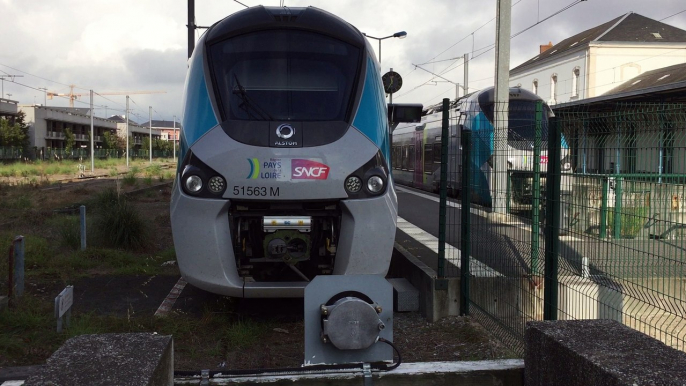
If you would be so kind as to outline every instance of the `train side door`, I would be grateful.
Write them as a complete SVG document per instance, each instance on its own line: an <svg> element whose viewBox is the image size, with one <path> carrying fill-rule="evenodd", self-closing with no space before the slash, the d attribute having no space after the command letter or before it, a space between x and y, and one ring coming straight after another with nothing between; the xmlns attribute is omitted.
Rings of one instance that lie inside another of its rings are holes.
<svg viewBox="0 0 686 386"><path fill-rule="evenodd" d="M414 131L414 172L413 176L414 186L420 187L424 184L423 161L422 157L423 145L423 130Z"/></svg>

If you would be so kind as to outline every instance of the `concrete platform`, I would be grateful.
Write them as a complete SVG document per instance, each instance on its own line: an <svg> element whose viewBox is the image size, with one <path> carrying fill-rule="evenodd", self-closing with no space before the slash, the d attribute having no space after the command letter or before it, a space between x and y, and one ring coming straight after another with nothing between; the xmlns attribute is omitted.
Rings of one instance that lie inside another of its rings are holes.
<svg viewBox="0 0 686 386"><path fill-rule="evenodd" d="M173 384L173 337L146 333L133 333L131 334L113 334L81 335L68 340L48 359L47 364L25 381L24 386L39 386L58 385L81 386L113 385L122 386L165 386Z"/></svg>

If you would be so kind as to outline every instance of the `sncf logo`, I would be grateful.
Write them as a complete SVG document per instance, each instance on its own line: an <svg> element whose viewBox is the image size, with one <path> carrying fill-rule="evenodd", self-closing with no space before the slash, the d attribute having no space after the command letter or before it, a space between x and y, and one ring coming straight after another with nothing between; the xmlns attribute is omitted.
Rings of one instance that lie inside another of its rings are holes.
<svg viewBox="0 0 686 386"><path fill-rule="evenodd" d="M327 165L314 161L302 159L293 159L291 164L292 166L292 179L309 179L324 180L328 178L329 169L330 169Z"/></svg>

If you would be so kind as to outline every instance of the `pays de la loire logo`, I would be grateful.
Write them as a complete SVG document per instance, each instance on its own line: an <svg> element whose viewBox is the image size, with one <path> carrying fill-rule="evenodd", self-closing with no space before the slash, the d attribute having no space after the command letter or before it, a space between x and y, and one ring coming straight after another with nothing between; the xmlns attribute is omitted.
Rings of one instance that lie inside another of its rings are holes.
<svg viewBox="0 0 686 386"><path fill-rule="evenodd" d="M329 170L331 169L327 165L314 161L302 159L293 159L291 164L292 168L292 179L307 179L324 180L328 178Z"/></svg>

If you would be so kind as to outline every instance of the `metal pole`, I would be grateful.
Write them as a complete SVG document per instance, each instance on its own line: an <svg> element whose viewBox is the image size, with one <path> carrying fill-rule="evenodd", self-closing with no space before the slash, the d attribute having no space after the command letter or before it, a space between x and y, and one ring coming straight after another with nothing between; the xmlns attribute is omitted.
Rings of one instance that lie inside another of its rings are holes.
<svg viewBox="0 0 686 386"><path fill-rule="evenodd" d="M608 209L609 189L609 178L606 176L604 176L602 182L602 197L600 217L600 222L599 237L602 239L607 237L607 213Z"/></svg>
<svg viewBox="0 0 686 386"><path fill-rule="evenodd" d="M152 140L153 142L152 133L152 108L153 107L149 106L149 161L151 166L152 164Z"/></svg>
<svg viewBox="0 0 686 386"><path fill-rule="evenodd" d="M14 252L14 294L15 298L19 298L23 296L24 290L24 268L25 264L24 259L25 243L24 236L18 236L13 240Z"/></svg>
<svg viewBox="0 0 686 386"><path fill-rule="evenodd" d="M460 265L461 271L461 277L460 284L461 288L460 315L469 315L469 296L470 262L469 258L471 254L471 209L470 205L471 191L471 166L472 132L469 130L462 130L461 136L462 140L462 156L461 209L461 261Z"/></svg>
<svg viewBox="0 0 686 386"><path fill-rule="evenodd" d="M173 158L176 163L176 154L175 150L176 146L176 136L175 115L173 117L173 137L172 141L173 145Z"/></svg>
<svg viewBox="0 0 686 386"><path fill-rule="evenodd" d="M468 95L468 72L469 54L465 53L463 58L464 64L464 95Z"/></svg>
<svg viewBox="0 0 686 386"><path fill-rule="evenodd" d="M549 160L547 172L546 193L547 199L546 212L546 226L545 233L546 237L545 248L544 289L544 320L557 320L558 302L558 263L560 247L559 233L560 229L561 183L561 141L561 132L558 127L556 118L552 118L549 123L548 150Z"/></svg>
<svg viewBox="0 0 686 386"><path fill-rule="evenodd" d="M449 98L443 98L442 126L442 138L444 139L441 143L441 161L440 184L439 217L439 232L438 255L438 277L441 278L445 277L445 254L446 232L447 191L448 147L449 137L449 106L450 102Z"/></svg>
<svg viewBox="0 0 686 386"><path fill-rule="evenodd" d="M194 6L195 0L188 0L188 22L187 26L188 34L188 58L191 57L194 50L195 40L194 34L195 32L195 21Z"/></svg>
<svg viewBox="0 0 686 386"><path fill-rule="evenodd" d="M83 204L80 207L80 224L81 246L81 250L85 250L87 245L86 244L87 239L86 234L86 208Z"/></svg>
<svg viewBox="0 0 686 386"><path fill-rule="evenodd" d="M94 171L94 117L93 94L93 90L90 90L90 130L91 164L91 172L93 175Z"/></svg>
<svg viewBox="0 0 686 386"><path fill-rule="evenodd" d="M532 275L539 275L539 269L538 265L539 261L540 243L539 233L540 219L540 194L541 188L540 179L541 175L540 170L540 166L542 134L542 101L536 102L535 129L533 156L532 206L531 242L531 270ZM559 158L550 158L555 163L559 163ZM550 185L546 184L547 188L550 189ZM550 167L550 161L547 166Z"/></svg>
<svg viewBox="0 0 686 386"><path fill-rule="evenodd" d="M378 39L379 47L379 63L381 63L381 39Z"/></svg>
<svg viewBox="0 0 686 386"><path fill-rule="evenodd" d="M623 193L622 188L622 183L623 177L615 177L615 204L614 213L613 234L613 238L617 239L621 238L621 227L622 201L622 197Z"/></svg>
<svg viewBox="0 0 686 386"><path fill-rule="evenodd" d="M392 103L393 97L393 93L390 93L389 96L390 98L389 103L392 104L393 102ZM391 73L393 70L391 67L390 69Z"/></svg>
<svg viewBox="0 0 686 386"><path fill-rule="evenodd" d="M129 97L127 94L126 99L126 111L125 115L126 121L126 164L128 170L129 164Z"/></svg>
<svg viewBox="0 0 686 386"><path fill-rule="evenodd" d="M497 5L496 47L495 96L494 116L495 129L493 142L494 156L494 163L493 210L497 213L503 213L507 210L505 201L507 178L507 143L509 100L509 73L510 51L511 17L511 0L498 0Z"/></svg>

